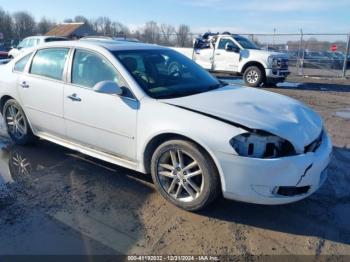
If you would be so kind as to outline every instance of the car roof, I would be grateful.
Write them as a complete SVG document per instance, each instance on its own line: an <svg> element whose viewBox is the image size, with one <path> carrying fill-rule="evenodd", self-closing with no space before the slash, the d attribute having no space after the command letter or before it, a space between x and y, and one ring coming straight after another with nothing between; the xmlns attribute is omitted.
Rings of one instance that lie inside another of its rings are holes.
<svg viewBox="0 0 350 262"><path fill-rule="evenodd" d="M32 38L39 39L44 39L42 40L50 38L64 39L66 37L56 36L30 36L25 38L22 40L29 39L34 39Z"/></svg>
<svg viewBox="0 0 350 262"><path fill-rule="evenodd" d="M153 44L148 44L136 42L121 41L111 40L105 39L107 40L99 40L87 39L83 41L76 41L78 40L70 41L65 41L45 43L45 44L40 46L40 48L47 47L77 47L88 48L101 47L110 51L131 50L146 50L167 49L164 47Z"/></svg>

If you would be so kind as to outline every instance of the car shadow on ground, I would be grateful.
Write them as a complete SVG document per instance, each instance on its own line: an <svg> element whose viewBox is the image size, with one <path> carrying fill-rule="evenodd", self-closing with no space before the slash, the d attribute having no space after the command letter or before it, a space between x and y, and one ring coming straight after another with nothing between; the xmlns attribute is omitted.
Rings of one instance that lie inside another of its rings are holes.
<svg viewBox="0 0 350 262"><path fill-rule="evenodd" d="M329 176L323 187L313 195L302 201L288 205L272 206L267 206L241 203L222 199L218 201L205 211L200 212L201 215L206 216L225 221L247 225L260 228L292 234L315 237L323 239L346 244L350 244L350 191L348 190L350 186L350 150L342 148L335 147L333 157L329 167Z"/></svg>

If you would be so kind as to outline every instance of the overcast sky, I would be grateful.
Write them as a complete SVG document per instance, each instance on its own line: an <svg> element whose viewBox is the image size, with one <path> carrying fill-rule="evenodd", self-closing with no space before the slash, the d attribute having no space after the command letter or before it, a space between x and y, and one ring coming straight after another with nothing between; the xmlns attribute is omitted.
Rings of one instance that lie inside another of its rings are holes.
<svg viewBox="0 0 350 262"><path fill-rule="evenodd" d="M278 33L297 33L302 27L304 32L323 33L345 33L350 32L350 0L243 0L124 0L57 0L53 1L33 0L0 0L0 7L10 12L25 10L31 13L38 19L45 16L59 22L66 18L71 18L77 15L83 15L89 18L95 18L99 16L107 16L114 20L120 21L134 29L141 27L145 21L153 20L160 23L167 23L177 25L183 23L190 25L193 32L216 31L229 31L239 33L249 32L256 33L272 33L275 27Z"/></svg>

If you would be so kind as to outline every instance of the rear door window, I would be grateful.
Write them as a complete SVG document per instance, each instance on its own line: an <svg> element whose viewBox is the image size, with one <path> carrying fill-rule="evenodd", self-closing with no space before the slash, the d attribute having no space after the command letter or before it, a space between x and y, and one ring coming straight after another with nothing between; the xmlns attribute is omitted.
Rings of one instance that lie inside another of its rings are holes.
<svg viewBox="0 0 350 262"><path fill-rule="evenodd" d="M63 74L64 69L68 54L69 50L68 48L51 48L49 49L43 49L38 51L34 56L30 71L31 74L42 76L50 78L57 80L62 80Z"/></svg>
<svg viewBox="0 0 350 262"><path fill-rule="evenodd" d="M14 71L17 72L23 72L32 54L33 53L31 53L27 55L21 59L17 62L16 63L14 67Z"/></svg>

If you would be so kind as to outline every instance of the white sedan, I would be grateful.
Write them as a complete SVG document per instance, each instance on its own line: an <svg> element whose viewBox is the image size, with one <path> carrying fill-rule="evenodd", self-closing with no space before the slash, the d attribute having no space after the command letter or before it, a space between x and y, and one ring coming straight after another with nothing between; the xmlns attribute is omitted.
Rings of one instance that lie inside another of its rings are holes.
<svg viewBox="0 0 350 262"><path fill-rule="evenodd" d="M282 95L255 89L229 85L219 81L189 59L173 50L154 45L112 41L79 41L50 43L26 52L5 65L0 66L0 106L11 138L18 144L26 144L39 137L103 160L147 174L151 173L156 187L167 200L184 209L194 211L205 207L221 194L228 199L260 204L283 204L298 201L314 193L326 180L332 145L321 118L304 104Z"/></svg>
<svg viewBox="0 0 350 262"><path fill-rule="evenodd" d="M18 45L19 46L14 47L9 51L8 56L11 59L17 56L22 52L27 49L33 48L44 43L47 43L57 41L65 41L68 39L67 38L55 36L31 36L33 37L28 37L21 41Z"/></svg>

